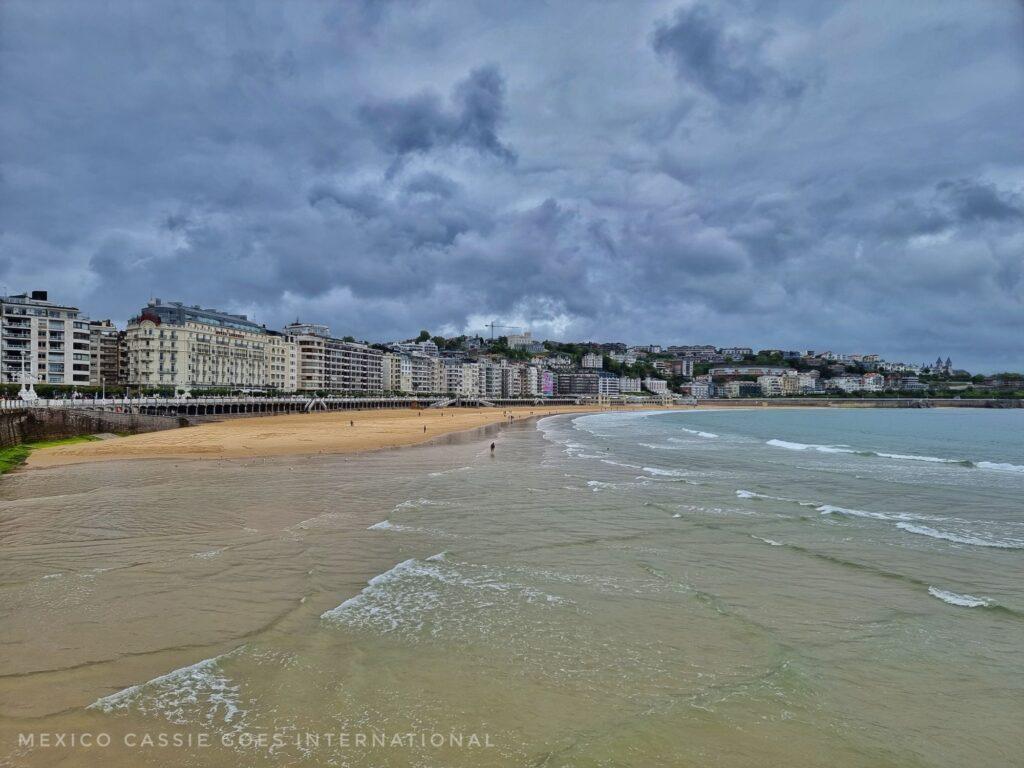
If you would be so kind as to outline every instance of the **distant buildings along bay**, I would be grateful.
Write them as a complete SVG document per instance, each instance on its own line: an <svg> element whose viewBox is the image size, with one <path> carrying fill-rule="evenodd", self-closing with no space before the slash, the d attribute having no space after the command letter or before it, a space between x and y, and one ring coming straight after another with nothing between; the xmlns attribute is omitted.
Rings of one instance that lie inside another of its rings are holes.
<svg viewBox="0 0 1024 768"><path fill-rule="evenodd" d="M559 396L626 398L635 396L725 398L894 393L920 394L941 386L943 391L1006 392L1024 389L1019 376L975 377L954 369L949 357L927 364L888 362L873 354L772 350L706 345L627 345L619 343L566 343L535 340L528 331L490 339L472 335L448 339L423 333L416 339L372 344L334 335L328 326L297 321L275 331L243 315L176 302L150 301L121 330L108 320L89 320L76 307L50 300L46 291L0 297L0 375L7 391L24 380L61 389L111 388L149 392L256 391L285 393L424 394L484 399Z"/></svg>

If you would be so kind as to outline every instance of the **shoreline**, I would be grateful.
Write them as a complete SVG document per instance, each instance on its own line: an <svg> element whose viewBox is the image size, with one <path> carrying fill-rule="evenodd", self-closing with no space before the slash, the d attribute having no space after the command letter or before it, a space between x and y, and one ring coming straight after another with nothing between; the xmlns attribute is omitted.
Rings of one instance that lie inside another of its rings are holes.
<svg viewBox="0 0 1024 768"><path fill-rule="evenodd" d="M352 454L428 444L453 435L488 427L522 423L553 415L632 411L671 410L690 411L694 407L666 406L606 407L589 406L525 406L503 409L385 409L373 411L341 411L239 418L174 429L36 450L30 454L22 469L31 470L105 461L245 459L250 458Z"/></svg>

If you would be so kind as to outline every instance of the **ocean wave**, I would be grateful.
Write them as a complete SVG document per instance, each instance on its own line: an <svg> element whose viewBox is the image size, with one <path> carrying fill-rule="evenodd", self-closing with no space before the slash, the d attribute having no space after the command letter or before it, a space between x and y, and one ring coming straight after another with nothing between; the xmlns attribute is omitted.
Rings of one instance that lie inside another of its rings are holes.
<svg viewBox="0 0 1024 768"><path fill-rule="evenodd" d="M421 498L417 499L409 499L398 504L393 508L393 512L399 512L403 510L427 506L443 506L445 502L440 502L425 498Z"/></svg>
<svg viewBox="0 0 1024 768"><path fill-rule="evenodd" d="M323 621L387 633L394 632L418 632L429 629L430 634L436 634L444 628L478 628L480 611L492 611L504 617L515 615L509 602L522 602L546 606L569 602L563 598L528 586L503 580L500 575L485 566L471 566L465 563L453 564L442 552L423 560L409 559L372 578L360 593L320 615Z"/></svg>
<svg viewBox="0 0 1024 768"><path fill-rule="evenodd" d="M951 465L988 470L1019 473L1024 473L1024 465L986 461L976 461L968 459L948 458L915 454L907 454L870 450L859 450L842 445L806 444L775 439L770 439L765 444L777 447L798 451L805 451L809 450L826 453L837 453L899 460Z"/></svg>
<svg viewBox="0 0 1024 768"><path fill-rule="evenodd" d="M972 535L963 535L935 529L930 527L901 522L896 524L898 528L907 532L932 538L961 544L1002 549L1024 549L1024 541L1014 540L987 539Z"/></svg>
<svg viewBox="0 0 1024 768"><path fill-rule="evenodd" d="M679 470L669 470L652 467L641 467L642 471L646 472L652 475L658 476L675 477L684 477L689 473Z"/></svg>
<svg viewBox="0 0 1024 768"><path fill-rule="evenodd" d="M815 508L822 515L833 514L890 521L906 521L928 519L942 519L940 518L929 518L910 514L900 513L888 513L876 512L847 508L828 504L824 504Z"/></svg>
<svg viewBox="0 0 1024 768"><path fill-rule="evenodd" d="M382 530L405 531L414 530L414 529L401 525L392 523L388 520L385 520L368 527L367 530Z"/></svg>
<svg viewBox="0 0 1024 768"><path fill-rule="evenodd" d="M594 493L604 490L621 490L629 488L635 488L644 484L641 482L623 482L619 483L594 480L588 480L586 484ZM637 480L650 482L650 478L640 477Z"/></svg>
<svg viewBox="0 0 1024 768"><path fill-rule="evenodd" d="M757 540L767 544L771 546L783 546L783 543L775 540L758 536L751 534L751 537Z"/></svg>
<svg viewBox="0 0 1024 768"><path fill-rule="evenodd" d="M642 467L638 465L628 463L620 462L613 460L605 458L600 460L604 463L615 466L634 469L642 469Z"/></svg>
<svg viewBox="0 0 1024 768"><path fill-rule="evenodd" d="M818 507L818 502L800 500L787 497L778 497L742 489L735 491L737 497L743 499L762 499L779 501L796 504L800 506L809 507Z"/></svg>
<svg viewBox="0 0 1024 768"><path fill-rule="evenodd" d="M442 476L453 473L458 472L465 471L473 468L470 466L464 466L462 467L454 468L445 470L432 472L428 473L428 477L437 477Z"/></svg>
<svg viewBox="0 0 1024 768"><path fill-rule="evenodd" d="M716 434L703 431L680 427L682 431L704 438L712 439L720 437ZM674 438L668 438L671 440ZM678 438L674 439L678 441Z"/></svg>
<svg viewBox="0 0 1024 768"><path fill-rule="evenodd" d="M929 594L949 604L962 607L988 607L992 603L987 599L940 589L931 586L927 589Z"/></svg>
<svg viewBox="0 0 1024 768"><path fill-rule="evenodd" d="M199 559L210 559L219 556L224 550L224 548L221 548L212 550L194 553L189 557Z"/></svg>
<svg viewBox="0 0 1024 768"><path fill-rule="evenodd" d="M240 652L246 646L241 646L228 653L209 658L99 699L86 708L108 713L134 711L144 715L160 715L174 724L185 725L201 719L209 723L220 722L240 728L246 714L240 705L240 686L232 681L223 671L221 664L224 660Z"/></svg>
<svg viewBox="0 0 1024 768"><path fill-rule="evenodd" d="M810 450L828 453L841 453L850 454L857 452L854 450L843 446L816 444L805 444L797 442L786 441L778 439L770 439L765 443L774 447L784 448L789 450L802 451Z"/></svg>
<svg viewBox="0 0 1024 768"><path fill-rule="evenodd" d="M983 461L979 461L974 465L981 469L1011 472L1024 473L1024 466L1007 463L1003 463Z"/></svg>

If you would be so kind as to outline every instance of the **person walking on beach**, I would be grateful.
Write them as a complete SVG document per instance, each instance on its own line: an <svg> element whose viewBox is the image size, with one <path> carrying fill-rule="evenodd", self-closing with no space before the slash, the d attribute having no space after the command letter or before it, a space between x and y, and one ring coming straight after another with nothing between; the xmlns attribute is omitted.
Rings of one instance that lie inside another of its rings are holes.
<svg viewBox="0 0 1024 768"><path fill-rule="evenodd" d="M423 427L423 431L425 434L427 430L427 426L425 424Z"/></svg>
<svg viewBox="0 0 1024 768"><path fill-rule="evenodd" d="M494 442L493 441L490 445L490 452L493 454L495 452L495 448L496 446Z"/></svg>

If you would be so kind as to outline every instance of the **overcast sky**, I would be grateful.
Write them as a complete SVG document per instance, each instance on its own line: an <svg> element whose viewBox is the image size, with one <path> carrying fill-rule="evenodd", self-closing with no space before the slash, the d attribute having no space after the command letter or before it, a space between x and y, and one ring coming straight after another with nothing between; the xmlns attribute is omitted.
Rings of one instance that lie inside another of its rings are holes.
<svg viewBox="0 0 1024 768"><path fill-rule="evenodd" d="M125 321L152 296L243 312L273 327L299 318L370 340L481 330L491 320L530 328L538 337L872 352L917 362L950 355L956 365L987 371L1024 367L1024 5L1014 0L643 2L569 1L216 2L4 0L0 4L0 286L11 292L41 288L95 316Z"/></svg>

